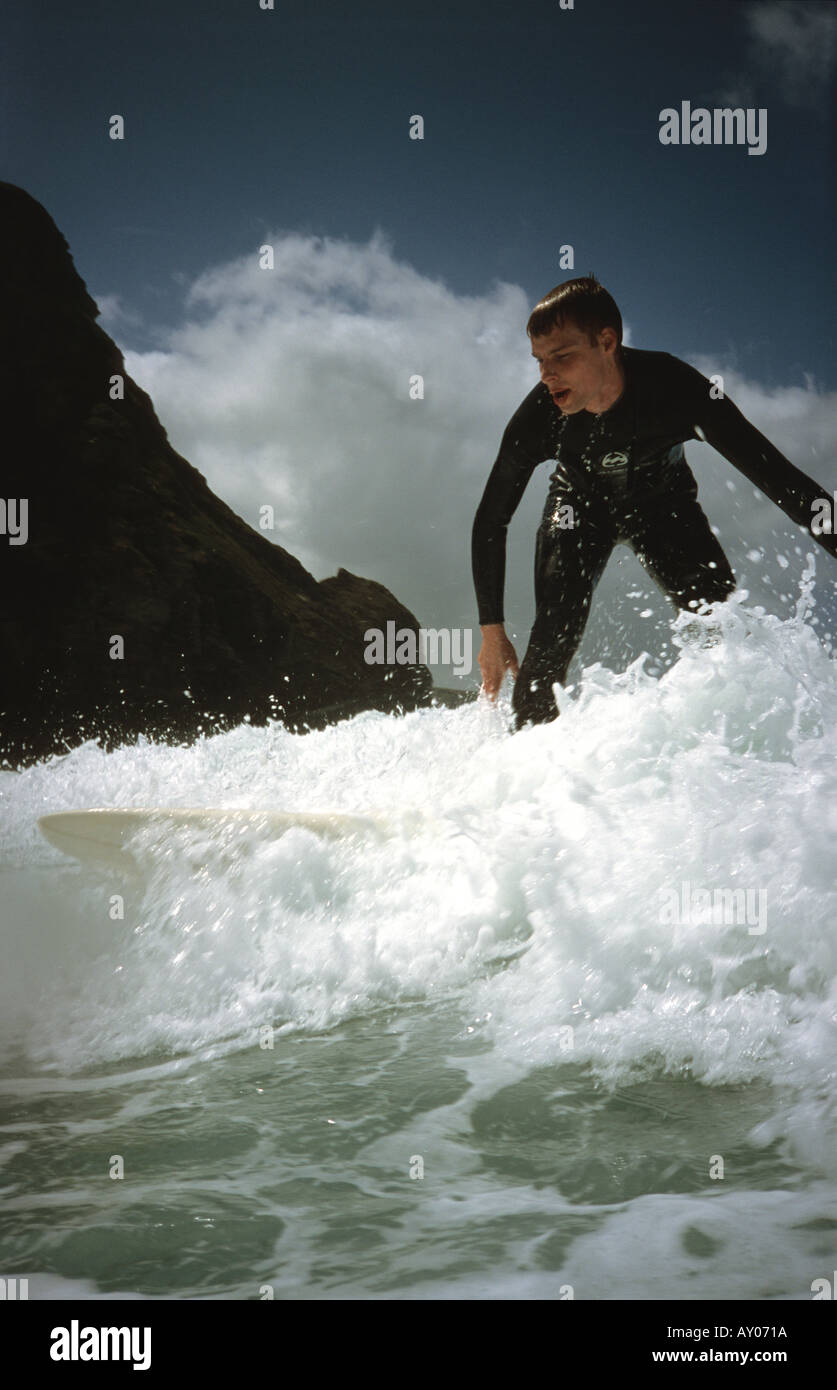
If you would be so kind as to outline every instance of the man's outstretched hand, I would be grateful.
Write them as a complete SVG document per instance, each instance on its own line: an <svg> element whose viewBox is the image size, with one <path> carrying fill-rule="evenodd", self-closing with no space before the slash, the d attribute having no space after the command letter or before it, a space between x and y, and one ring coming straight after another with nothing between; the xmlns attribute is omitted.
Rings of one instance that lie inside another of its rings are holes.
<svg viewBox="0 0 837 1390"><path fill-rule="evenodd" d="M482 643L478 656L478 660L483 680L483 689L492 700L499 692L506 670L510 670L514 678L518 676L519 665L514 648L507 636L502 623L481 626Z"/></svg>

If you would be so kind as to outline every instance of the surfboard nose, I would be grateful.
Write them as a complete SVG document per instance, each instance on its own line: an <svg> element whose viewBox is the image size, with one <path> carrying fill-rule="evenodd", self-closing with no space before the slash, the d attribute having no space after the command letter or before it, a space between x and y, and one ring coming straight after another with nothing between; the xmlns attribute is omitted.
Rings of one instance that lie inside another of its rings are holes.
<svg viewBox="0 0 837 1390"><path fill-rule="evenodd" d="M123 870L136 868L136 861L130 849L130 842L138 832L151 828L184 828L218 835L231 833L258 839L275 839L293 828L303 828L330 839L343 839L353 835L378 836L388 833L389 828L383 818L339 812L308 812L230 808L180 808L140 807L136 808L93 808L52 813L39 818L38 825L46 840L56 848L77 859Z"/></svg>

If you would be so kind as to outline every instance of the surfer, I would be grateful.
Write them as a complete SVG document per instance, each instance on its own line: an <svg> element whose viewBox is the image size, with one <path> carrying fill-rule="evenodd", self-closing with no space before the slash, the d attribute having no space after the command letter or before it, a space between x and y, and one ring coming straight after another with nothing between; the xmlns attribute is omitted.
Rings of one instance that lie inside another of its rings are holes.
<svg viewBox="0 0 837 1390"><path fill-rule="evenodd" d="M697 483L684 457L683 441L694 438L707 441L832 555L837 554L835 535L811 528L812 516L827 492L790 462L743 416L718 384L671 354L623 347L621 314L611 295L591 276L557 285L534 307L526 328L542 378L509 420L473 523L472 564L482 638L479 660L485 692L494 699L508 669L515 678L513 699L516 727L553 720L558 715L552 685L563 682L585 627L595 588L617 541L627 544L677 608L695 611L729 596L737 581L697 497ZM535 619L522 665L505 631L503 607L507 527L536 466L547 458L555 464L535 547Z"/></svg>

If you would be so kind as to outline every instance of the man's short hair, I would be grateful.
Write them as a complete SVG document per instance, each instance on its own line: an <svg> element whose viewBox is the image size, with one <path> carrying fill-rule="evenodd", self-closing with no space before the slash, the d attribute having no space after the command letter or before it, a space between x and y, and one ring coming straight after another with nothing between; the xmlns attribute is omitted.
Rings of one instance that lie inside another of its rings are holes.
<svg viewBox="0 0 837 1390"><path fill-rule="evenodd" d="M569 322L588 335L591 342L595 342L597 334L605 327L613 327L621 346L623 331L621 313L609 292L591 275L570 280L550 290L533 309L527 324L527 332L530 337L543 337Z"/></svg>

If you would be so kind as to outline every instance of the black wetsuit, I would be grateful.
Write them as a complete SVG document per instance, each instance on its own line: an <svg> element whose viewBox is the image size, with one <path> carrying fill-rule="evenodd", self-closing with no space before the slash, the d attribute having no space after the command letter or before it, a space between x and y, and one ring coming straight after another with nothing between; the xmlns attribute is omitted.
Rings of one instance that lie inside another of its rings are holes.
<svg viewBox="0 0 837 1390"><path fill-rule="evenodd" d="M670 354L622 347L625 389L612 407L598 416L584 410L565 417L553 403L546 385L538 383L509 421L474 521L472 540L473 573L481 625L503 622L506 529L534 470L544 459L556 462L536 543L535 572L536 615L527 651L515 684L513 702L518 728L528 721L545 722L557 716L551 684L563 682L586 623L593 592L616 542L627 543L676 607L693 608L727 597L735 586L734 574L697 500L697 483L684 457L683 440L703 438L833 555L837 555L836 535L811 533L813 502L829 494L785 458L727 399L713 399L710 382L692 367Z"/></svg>

